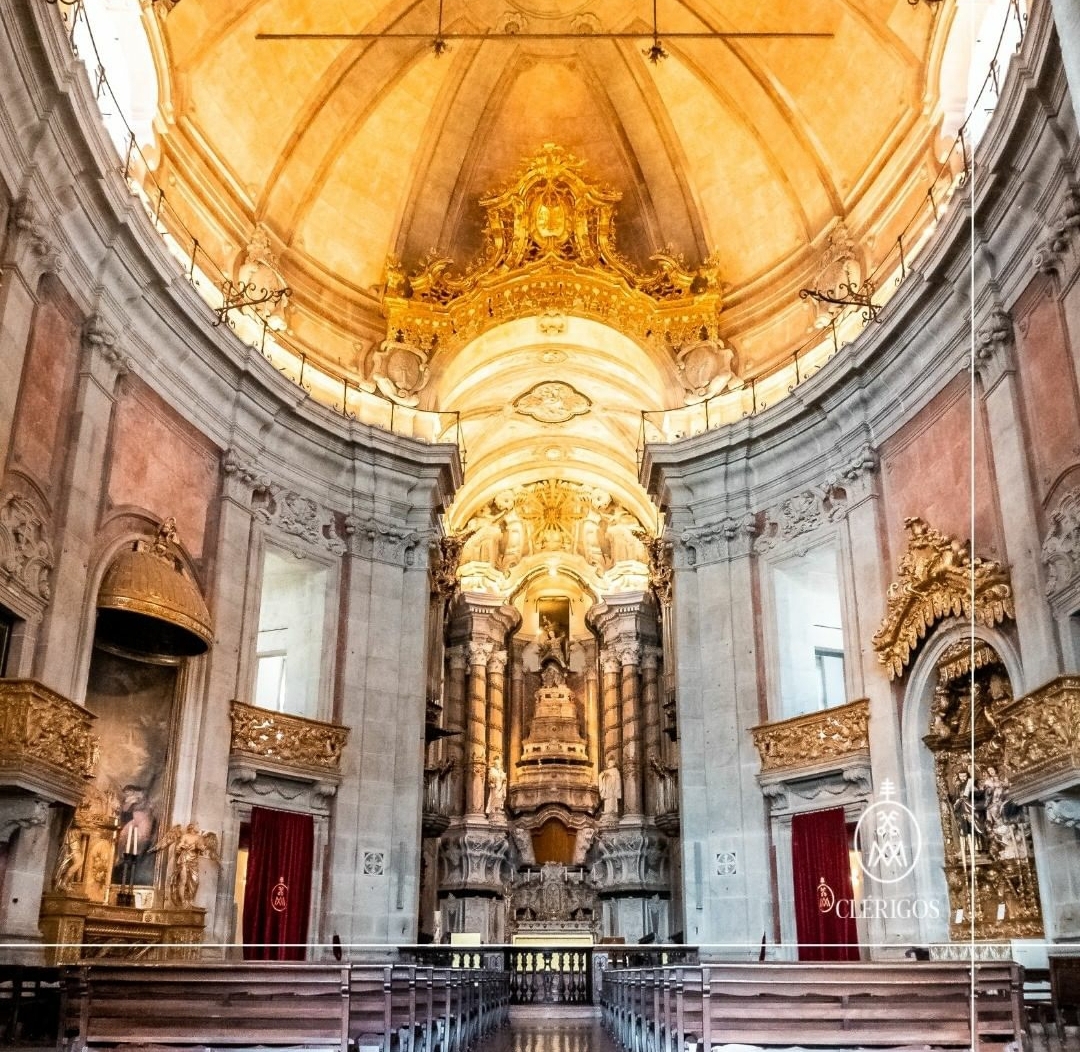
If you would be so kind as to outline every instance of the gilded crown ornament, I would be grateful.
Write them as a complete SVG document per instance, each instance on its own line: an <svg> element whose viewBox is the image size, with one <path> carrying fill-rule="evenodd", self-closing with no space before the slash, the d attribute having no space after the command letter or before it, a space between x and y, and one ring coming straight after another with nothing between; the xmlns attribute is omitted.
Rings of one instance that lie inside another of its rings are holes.
<svg viewBox="0 0 1080 1052"><path fill-rule="evenodd" d="M1012 591L1007 569L997 562L972 556L964 544L935 530L917 516L905 520L909 546L900 560L899 576L888 588L886 615L872 642L879 661L886 666L890 680L902 676L918 643L935 623L949 616L972 618L977 624L990 627L1015 616Z"/></svg>
<svg viewBox="0 0 1080 1052"><path fill-rule="evenodd" d="M712 258L692 270L672 249L652 255L653 270L643 273L616 249L614 220L620 193L585 181L582 162L557 145L548 143L526 164L513 185L479 200L487 215L481 258L462 274L454 271L454 260L432 255L410 276L395 258L388 261L383 307L391 341L415 348L425 362L438 351L461 347L496 325L524 317L567 314L608 323L646 346L653 345L673 356L686 344L719 339L716 325L723 300L716 262Z"/></svg>

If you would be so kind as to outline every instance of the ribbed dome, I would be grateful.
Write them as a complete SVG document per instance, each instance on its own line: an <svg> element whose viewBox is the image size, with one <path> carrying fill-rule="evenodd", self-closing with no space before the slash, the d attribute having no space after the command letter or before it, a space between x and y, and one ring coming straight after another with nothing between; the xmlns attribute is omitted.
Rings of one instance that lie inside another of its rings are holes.
<svg viewBox="0 0 1080 1052"><path fill-rule="evenodd" d="M206 652L213 639L210 615L198 587L184 574L181 561L171 550L176 543L175 522L169 518L161 526L153 544L141 540L119 553L106 572L99 588L97 638L131 651L162 656L194 656Z"/></svg>

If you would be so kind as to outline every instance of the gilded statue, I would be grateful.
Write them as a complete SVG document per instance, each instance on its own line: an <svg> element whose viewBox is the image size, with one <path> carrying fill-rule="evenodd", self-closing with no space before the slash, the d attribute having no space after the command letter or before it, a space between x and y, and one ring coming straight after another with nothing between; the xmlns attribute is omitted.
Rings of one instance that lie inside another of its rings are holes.
<svg viewBox="0 0 1080 1052"><path fill-rule="evenodd" d="M53 881L54 889L58 892L67 892L72 884L78 881L84 864L86 843L84 833L77 827L73 825L66 832L57 861Z"/></svg>
<svg viewBox="0 0 1080 1052"><path fill-rule="evenodd" d="M216 863L220 861L217 836L213 833L201 831L193 822L185 826L178 825L171 828L158 846L172 849L172 864L169 881L169 894L172 904L180 909L190 908L195 899L199 884L199 861L205 857Z"/></svg>

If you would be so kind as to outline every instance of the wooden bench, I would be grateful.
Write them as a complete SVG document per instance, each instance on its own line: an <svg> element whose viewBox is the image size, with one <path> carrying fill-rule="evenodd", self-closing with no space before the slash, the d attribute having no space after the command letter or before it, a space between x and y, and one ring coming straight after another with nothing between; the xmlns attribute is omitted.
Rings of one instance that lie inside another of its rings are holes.
<svg viewBox="0 0 1080 1052"><path fill-rule="evenodd" d="M1020 968L1012 964L979 964L972 1003L971 969L964 963L771 963L613 970L604 974L602 1013L614 1036L631 1052L709 1052L714 1046L731 1043L767 1046L890 1047L909 1045L970 1048L973 1021L979 1048L1001 1047L1022 1040L1024 1032Z"/></svg>
<svg viewBox="0 0 1080 1052"><path fill-rule="evenodd" d="M78 968L69 978L69 996L76 999L78 1024L75 1033L68 1033L71 1052L116 1045L334 1047L347 1052L349 1013L349 967L343 965L295 964L272 962L206 962L157 964L89 965Z"/></svg>
<svg viewBox="0 0 1080 1052"><path fill-rule="evenodd" d="M1049 979L1052 1009L1059 1036L1064 1039L1064 1027L1080 1025L1080 954L1049 956Z"/></svg>

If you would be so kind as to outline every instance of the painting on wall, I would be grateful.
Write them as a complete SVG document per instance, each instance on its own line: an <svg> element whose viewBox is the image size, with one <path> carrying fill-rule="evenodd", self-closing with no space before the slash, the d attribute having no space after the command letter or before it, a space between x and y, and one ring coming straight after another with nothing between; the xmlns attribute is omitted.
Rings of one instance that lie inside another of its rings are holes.
<svg viewBox="0 0 1080 1052"><path fill-rule="evenodd" d="M154 886L158 859L157 840L167 821L171 741L175 706L178 667L137 661L96 647L91 662L86 705L97 717L94 729L101 741L96 786L109 799L120 816L113 884L119 882L122 853L135 855L133 883L140 886Z"/></svg>

